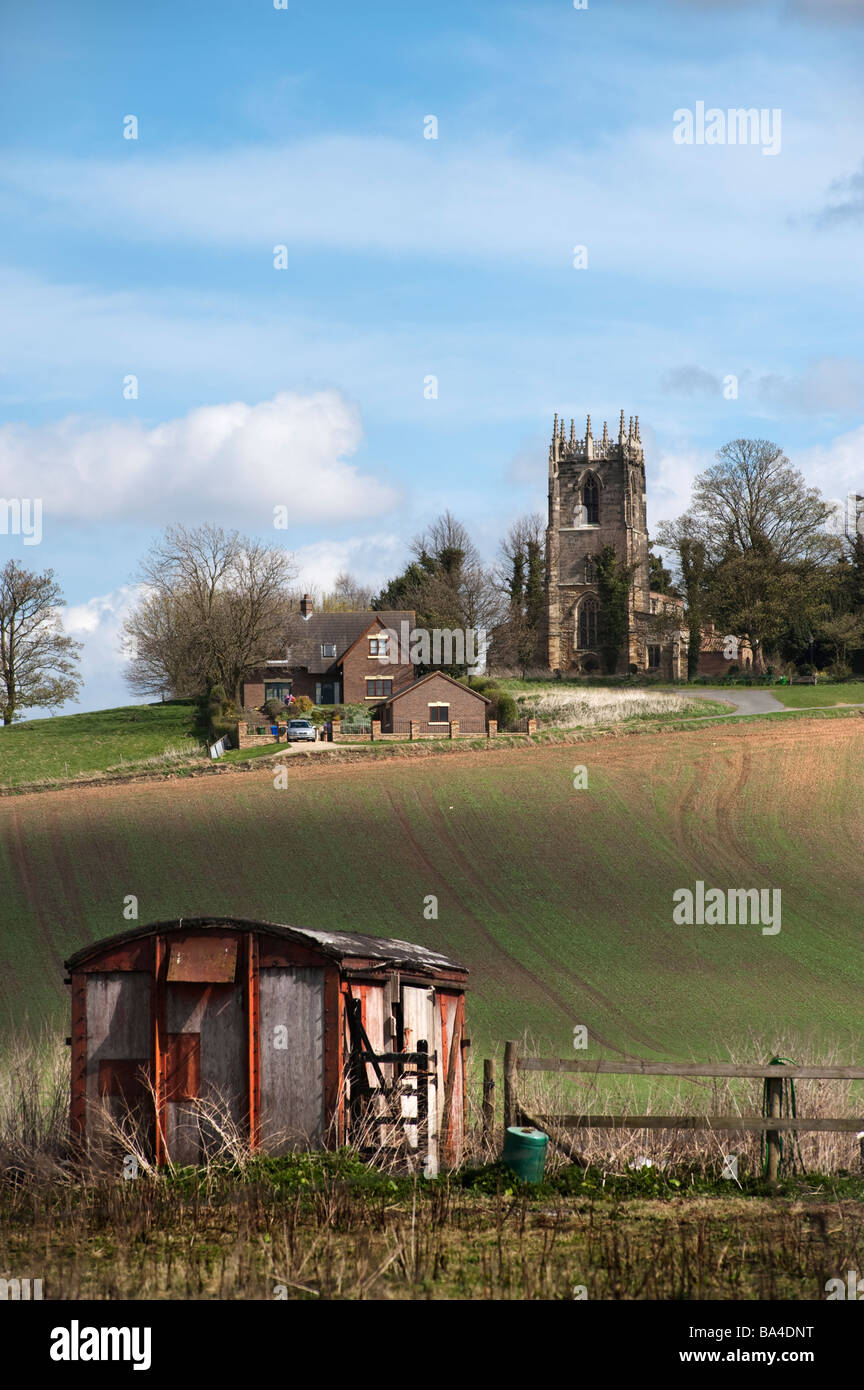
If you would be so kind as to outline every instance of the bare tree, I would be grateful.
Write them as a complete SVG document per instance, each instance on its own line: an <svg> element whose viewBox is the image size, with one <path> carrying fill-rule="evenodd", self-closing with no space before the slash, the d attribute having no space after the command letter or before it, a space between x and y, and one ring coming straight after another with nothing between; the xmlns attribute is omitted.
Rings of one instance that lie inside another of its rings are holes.
<svg viewBox="0 0 864 1390"><path fill-rule="evenodd" d="M11 559L0 573L0 705L4 725L11 724L19 710L37 707L54 709L76 696L81 686L76 666L81 645L63 633L58 610L63 603L63 596L51 569L40 575L25 570Z"/></svg>
<svg viewBox="0 0 864 1390"><path fill-rule="evenodd" d="M325 591L322 595L317 607L326 612L349 611L363 611L371 609L373 594L372 588L364 584L348 572L342 571L336 577L332 591Z"/></svg>
<svg viewBox="0 0 864 1390"><path fill-rule="evenodd" d="M281 647L284 639L292 578L297 574L291 557L283 549L258 542L208 523L198 528L169 527L142 562L139 577L145 592L124 626L124 635L132 655L127 681L138 692L198 694L219 683L239 703L243 678Z"/></svg>
<svg viewBox="0 0 864 1390"><path fill-rule="evenodd" d="M686 514L673 523L663 523L658 539L662 545L674 547L682 534L703 541L710 562L753 550L770 551L779 562L822 561L839 552L841 542L823 529L832 512L816 488L808 488L802 474L792 466L780 447L767 440L735 439L716 452L716 463L694 480L691 504Z"/></svg>

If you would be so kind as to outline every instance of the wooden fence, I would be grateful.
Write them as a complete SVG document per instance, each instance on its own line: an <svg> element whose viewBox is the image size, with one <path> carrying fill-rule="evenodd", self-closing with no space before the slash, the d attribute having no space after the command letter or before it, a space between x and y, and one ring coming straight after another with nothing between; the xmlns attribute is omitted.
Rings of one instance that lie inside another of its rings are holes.
<svg viewBox="0 0 864 1390"><path fill-rule="evenodd" d="M671 1130L678 1129L765 1133L768 1179L773 1182L779 1177L782 1135L791 1132L843 1132L860 1134L864 1129L864 1100L859 1118L810 1118L782 1114L783 1081L835 1079L864 1082L864 1068L841 1066L807 1066L743 1064L685 1064L641 1061L598 1061L520 1057L517 1042L505 1043L504 1070L504 1128L529 1122L563 1130L585 1128L617 1130ZM519 1076L525 1073L573 1073L587 1077L605 1074L710 1078L750 1078L767 1080L766 1115L728 1115L540 1114L529 1114L520 1101ZM495 1062L484 1060L483 1105L483 1124L486 1137L490 1139L494 1123Z"/></svg>

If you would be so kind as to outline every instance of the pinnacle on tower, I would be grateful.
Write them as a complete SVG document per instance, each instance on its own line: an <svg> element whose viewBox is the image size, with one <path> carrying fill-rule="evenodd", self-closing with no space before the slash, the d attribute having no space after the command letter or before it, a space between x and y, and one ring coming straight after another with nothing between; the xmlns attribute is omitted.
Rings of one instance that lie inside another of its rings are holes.
<svg viewBox="0 0 864 1390"><path fill-rule="evenodd" d="M635 439L640 442L639 418L637 414L635 417Z"/></svg>
<svg viewBox="0 0 864 1390"><path fill-rule="evenodd" d="M557 412L554 414L553 429L553 440L557 437L558 433L558 417Z"/></svg>
<svg viewBox="0 0 864 1390"><path fill-rule="evenodd" d="M606 421L604 419L602 441L604 444L608 444L609 440L608 433L608 426Z"/></svg>
<svg viewBox="0 0 864 1390"><path fill-rule="evenodd" d="M575 445L575 421L571 416L570 429L570 443Z"/></svg>
<svg viewBox="0 0 864 1390"><path fill-rule="evenodd" d="M592 433L591 420L590 413L587 417L586 430L586 440L592 437Z"/></svg>
<svg viewBox="0 0 864 1390"><path fill-rule="evenodd" d="M632 415L629 419L629 427L628 440L632 442L633 436L633 418Z"/></svg>
<svg viewBox="0 0 864 1390"><path fill-rule="evenodd" d="M625 434L625 418L623 408L620 413L619 434L618 439L620 444L624 444Z"/></svg>

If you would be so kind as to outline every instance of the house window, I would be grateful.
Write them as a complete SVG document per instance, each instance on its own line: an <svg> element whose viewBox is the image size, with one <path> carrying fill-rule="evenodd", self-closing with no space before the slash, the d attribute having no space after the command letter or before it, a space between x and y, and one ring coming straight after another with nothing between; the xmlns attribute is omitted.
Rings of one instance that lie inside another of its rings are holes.
<svg viewBox="0 0 864 1390"><path fill-rule="evenodd" d="M579 604L576 628L577 647L582 650L590 650L597 647L599 605L595 597L588 595Z"/></svg>
<svg viewBox="0 0 864 1390"><path fill-rule="evenodd" d="M658 645L648 645L647 652L648 670L658 670L661 663L661 647Z"/></svg>
<svg viewBox="0 0 864 1390"><path fill-rule="evenodd" d="M321 643L321 658L335 658L336 654L336 645L333 643Z"/></svg>
<svg viewBox="0 0 864 1390"><path fill-rule="evenodd" d="M599 524L599 490L597 480L590 474L585 480L582 487L582 508L583 524L594 525Z"/></svg>
<svg viewBox="0 0 864 1390"><path fill-rule="evenodd" d="M430 704L428 707L428 723L450 723L450 709L449 704Z"/></svg>
<svg viewBox="0 0 864 1390"><path fill-rule="evenodd" d="M373 698L390 697L392 693L392 680L385 680L366 678L366 699Z"/></svg>
<svg viewBox="0 0 864 1390"><path fill-rule="evenodd" d="M265 681L264 688L264 698L265 702L271 699L282 701L287 704L289 702L291 694L291 681L273 683Z"/></svg>
<svg viewBox="0 0 864 1390"><path fill-rule="evenodd" d="M369 639L369 657L387 657L389 650L389 637L385 636L382 636Z"/></svg>

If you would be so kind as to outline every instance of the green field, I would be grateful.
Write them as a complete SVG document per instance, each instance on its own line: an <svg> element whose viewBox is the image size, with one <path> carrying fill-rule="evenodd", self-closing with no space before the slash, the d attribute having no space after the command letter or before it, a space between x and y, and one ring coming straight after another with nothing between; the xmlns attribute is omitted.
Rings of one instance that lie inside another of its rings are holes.
<svg viewBox="0 0 864 1390"><path fill-rule="evenodd" d="M864 682L845 682L835 684L783 686L771 686L771 691L781 703L790 708L809 708L835 706L839 704L851 705L864 703Z"/></svg>
<svg viewBox="0 0 864 1390"><path fill-rule="evenodd" d="M62 779L140 764L144 760L163 757L166 749L176 749L179 753L194 753L201 742L194 728L195 705L192 701L150 705L137 705L101 711L22 721L0 729L0 785L11 786L48 779Z"/></svg>
<svg viewBox="0 0 864 1390"><path fill-rule="evenodd" d="M122 915L126 896L137 896L140 921L214 913L399 936L451 953L471 968L470 1030L481 1048L528 1030L545 1045L571 1052L573 1026L586 1024L594 1051L620 1049L638 1056L700 1058L744 1050L753 1034L777 1039L791 1032L844 1053L861 1034L861 902L864 897L864 726L857 717L819 721L804 716L793 723L775 721L610 739L567 747L508 748L338 766L289 766L287 788L277 789L267 768L212 778L45 792L0 799L0 874L4 883L0 944L0 1024L45 1018L65 1027L67 1001L61 961L80 945L134 925ZM710 887L768 887L782 890L782 931L769 937L756 926L674 926L671 894L701 879ZM588 789L573 789L573 765L587 766ZM424 900L437 897L437 921L424 917Z"/></svg>

